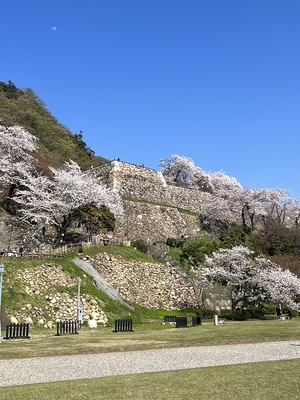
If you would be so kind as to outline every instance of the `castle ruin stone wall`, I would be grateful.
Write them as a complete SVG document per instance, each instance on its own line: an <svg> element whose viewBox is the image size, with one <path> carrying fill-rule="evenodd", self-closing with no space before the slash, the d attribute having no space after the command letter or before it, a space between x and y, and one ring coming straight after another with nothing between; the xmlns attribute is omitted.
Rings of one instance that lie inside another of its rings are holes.
<svg viewBox="0 0 300 400"><path fill-rule="evenodd" d="M151 242L162 240L171 237L178 238L183 235L187 235L190 237L198 236L199 230L199 216L196 214L189 214L180 212L174 208L160 206L144 203L129 201L123 201L124 211L124 215L122 219L116 221L114 236L118 237L123 240L128 239L132 241L142 239L146 241L149 238Z"/></svg>
<svg viewBox="0 0 300 400"><path fill-rule="evenodd" d="M200 213L202 204L209 199L210 194L196 190L166 184L164 177L161 173L143 166L121 162L116 160L95 169L92 173L96 173L100 180L111 188L114 188L122 196L143 200L151 202L173 206L194 212Z"/></svg>

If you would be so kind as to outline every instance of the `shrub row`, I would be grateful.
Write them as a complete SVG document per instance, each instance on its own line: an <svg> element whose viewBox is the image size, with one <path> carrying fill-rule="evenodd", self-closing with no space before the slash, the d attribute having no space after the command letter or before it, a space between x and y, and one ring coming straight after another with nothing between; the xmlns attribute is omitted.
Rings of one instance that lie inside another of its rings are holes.
<svg viewBox="0 0 300 400"><path fill-rule="evenodd" d="M254 319L259 319L261 320L266 319L266 315L271 315L276 316L276 308L274 305L270 305L266 304L267 305L257 307L255 306L248 306L247 309L235 310L221 310L218 314L215 310L207 309L200 309L197 314L204 319L211 319L217 314L220 318L230 320L238 321L242 321ZM297 310L293 310L288 308L282 308L282 315L290 313L291 317L294 318L298 316Z"/></svg>

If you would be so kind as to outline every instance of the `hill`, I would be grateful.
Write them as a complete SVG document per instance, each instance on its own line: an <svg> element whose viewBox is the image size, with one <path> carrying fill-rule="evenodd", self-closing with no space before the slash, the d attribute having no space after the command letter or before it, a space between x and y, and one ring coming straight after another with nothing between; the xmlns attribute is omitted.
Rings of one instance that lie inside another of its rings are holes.
<svg viewBox="0 0 300 400"><path fill-rule="evenodd" d="M48 112L44 104L31 89L18 89L11 81L7 84L0 82L0 124L5 126L20 125L39 139L36 163L42 171L47 171L49 166L59 167L65 161L71 159L78 163L83 170L89 170L85 177L92 175L111 189L115 189L121 197L124 210L123 217L116 221L113 232L99 229L92 234L94 243L104 244L111 243L142 248L149 252L150 248L162 243L170 247L182 269L192 276L194 266L200 265L206 257L218 248L227 249L238 246L247 246L258 254L273 256L280 256L279 263L284 268L292 266L296 270L299 266L300 233L298 226L294 229L276 224L278 215L261 218L254 230L254 214L246 199L236 209L237 219L224 219L225 223L219 223L219 217L211 222L211 226L203 224L203 206L209 202L213 193L193 187L177 185L173 181L166 180L163 174L140 165L131 164L116 160L109 162L103 158L97 157L84 141L82 132L74 135ZM21 268L25 274L16 271L15 264L20 261L8 260L11 267L7 296L13 302L19 299L17 306L23 305L23 309L32 308L39 310L36 318L40 317L44 309L49 309L50 305L64 304L64 314L55 317L64 318L69 310L68 304L74 303L73 299L65 295L70 284L76 298L76 279L69 280L57 265L45 263L41 265L28 261L30 268L37 267L37 285L32 289L35 278L27 269L25 260ZM179 308L194 307L195 303L187 295L180 297L186 290L180 287L178 294L168 283L167 277L175 278L177 272L170 268L170 260L161 260L165 265L157 275L159 281L153 281L153 287L149 285L149 280L157 269L150 265L130 265L127 271L127 263L122 260L120 268L111 269L112 256L104 271L105 259L100 259L101 273L116 277L111 284L123 290L128 300L141 306L152 308L153 293L159 288L159 299L155 306L166 309L173 309L173 301L181 300ZM76 220L69 231L60 232L56 238L51 230L47 233L46 228L35 224L23 224L22 220L3 213L0 219L0 240L4 255L11 254L11 249L16 249L25 258L24 252L30 256L37 253L53 254L56 244L60 246L59 251L65 251L68 243L76 240L82 242L92 240L92 235L88 236ZM46 305L39 306L40 296L32 302L28 297L39 293L49 274L54 282L58 276L55 293L59 294L59 299L50 292L51 286L45 287ZM144 293L151 293L151 305L143 299ZM22 287L21 282L30 282L18 295L16 288ZM225 185L224 197L234 192ZM131 276L128 286L123 288L125 279ZM245 209L250 210L248 227ZM91 308L99 301L92 298ZM187 292L197 291L189 285ZM221 208L227 210L229 203ZM15 282L9 283L13 279L20 279ZM162 249L162 255L168 254ZM197 296L203 293L201 288ZM121 276L126 270L126 277ZM66 285L61 284L66 278ZM172 294L174 299L167 299ZM27 206L28 196L24 202ZM11 153L7 151L3 155Z"/></svg>
<svg viewBox="0 0 300 400"><path fill-rule="evenodd" d="M23 127L29 132L39 139L38 145L39 149L37 163L42 170L47 170L49 165L56 168L62 165L64 161L74 160L84 171L92 166L98 166L107 161L106 159L95 155L93 150L88 147L84 141L82 132L73 134L70 130L59 122L46 108L45 104L32 89L28 88L22 89L17 88L10 80L8 83L0 82L0 124L6 126L11 126L18 125Z"/></svg>
<svg viewBox="0 0 300 400"><path fill-rule="evenodd" d="M44 260L30 260L23 258L8 258L4 260L5 268L3 279L3 309L6 313L6 323L13 317L19 322L29 322L37 326L53 326L56 320L75 319L78 303L78 277L81 281L80 288L80 306L83 310L83 322L93 319L102 324L111 323L116 318L132 316L136 321L142 321L145 316L157 317L162 315L163 310L171 310L177 314L184 312L182 308L195 306L196 300L190 282L172 267L160 263L141 253L132 247L128 248L116 246L101 246L90 250L86 250L85 255L93 266L104 276L110 273L107 277L108 282L125 267L127 276L122 275L122 283L111 282L120 292L124 299L132 304L132 308L111 299L103 292L97 288L95 281L70 260L77 254L70 254L66 259ZM142 283L138 286L137 273ZM151 296L144 295L151 292Z"/></svg>

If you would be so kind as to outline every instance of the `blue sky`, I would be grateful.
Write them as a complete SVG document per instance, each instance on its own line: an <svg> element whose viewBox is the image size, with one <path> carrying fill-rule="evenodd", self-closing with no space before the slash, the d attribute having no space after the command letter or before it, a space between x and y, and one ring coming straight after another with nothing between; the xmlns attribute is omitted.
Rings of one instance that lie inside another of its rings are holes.
<svg viewBox="0 0 300 400"><path fill-rule="evenodd" d="M125 161L157 169L159 160L175 154L189 157L206 172L225 171L228 175L236 177L244 187L290 189L294 197L300 197L299 167L300 99L300 0L81 0L12 0L2 5L0 30L1 44L0 82L10 80L19 88L30 87L45 102L48 110L73 133L83 132L84 139L97 155L110 159L117 157Z"/></svg>

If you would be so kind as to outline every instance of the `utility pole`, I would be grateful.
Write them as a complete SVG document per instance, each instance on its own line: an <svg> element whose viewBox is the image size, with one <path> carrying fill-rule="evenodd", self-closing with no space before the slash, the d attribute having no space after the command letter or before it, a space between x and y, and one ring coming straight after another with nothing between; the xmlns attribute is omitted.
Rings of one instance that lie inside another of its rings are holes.
<svg viewBox="0 0 300 400"><path fill-rule="evenodd" d="M2 264L0 264L0 344L2 341L2 276L4 272L4 265Z"/></svg>
<svg viewBox="0 0 300 400"><path fill-rule="evenodd" d="M79 328L81 328L82 322L82 308L80 306L81 303L80 298L80 286L81 280L78 276L78 294L77 311L77 324Z"/></svg>

